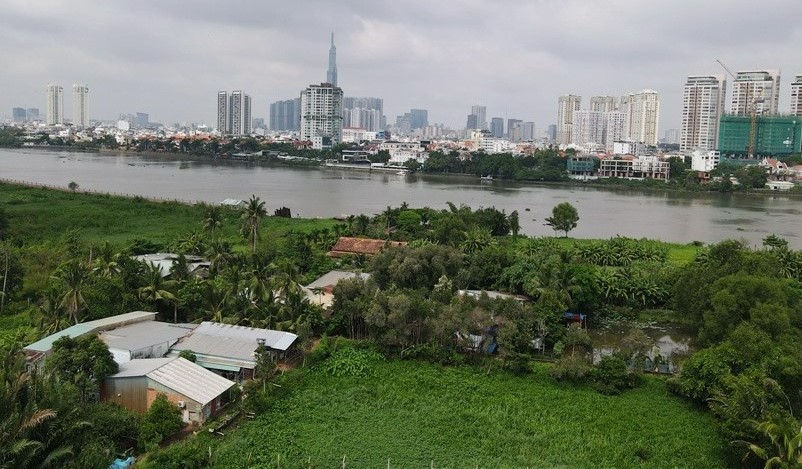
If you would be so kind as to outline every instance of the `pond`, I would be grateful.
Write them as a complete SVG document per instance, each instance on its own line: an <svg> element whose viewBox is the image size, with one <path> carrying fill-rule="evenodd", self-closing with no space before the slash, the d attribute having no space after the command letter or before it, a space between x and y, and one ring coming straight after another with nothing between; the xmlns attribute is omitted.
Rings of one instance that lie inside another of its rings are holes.
<svg viewBox="0 0 802 469"><path fill-rule="evenodd" d="M651 346L650 351L646 354L648 358L644 366L645 371L664 373L675 373L683 361L691 355L696 349L693 343L695 335L689 327L665 323L634 324L626 321L616 323L602 328L592 329L588 331L594 347L594 363L598 362L603 356L608 356L621 347L622 342L633 327L641 329L649 340Z"/></svg>

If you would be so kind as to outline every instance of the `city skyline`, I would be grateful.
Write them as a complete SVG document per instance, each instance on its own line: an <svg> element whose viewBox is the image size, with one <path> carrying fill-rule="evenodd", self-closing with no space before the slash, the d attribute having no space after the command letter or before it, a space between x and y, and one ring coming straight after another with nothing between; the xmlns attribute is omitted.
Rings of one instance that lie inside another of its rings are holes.
<svg viewBox="0 0 802 469"><path fill-rule="evenodd" d="M48 83L89 83L92 87L91 118L113 120L120 112L143 111L164 122L204 122L213 127L216 109L207 97L221 89L247 88L253 97L254 117L268 117L268 103L297 96L311 83L319 83L326 70L331 31L336 33L338 84L348 96L382 96L387 116L401 115L410 108L429 109L429 122L441 122L453 128L464 127L466 108L477 102L487 107L488 116L529 120L542 129L555 122L554 101L562 94L593 96L601 90L617 97L649 87L661 95L660 131L681 126L683 84L687 76L722 73L715 60L719 58L734 71L776 69L789 78L802 73L802 62L794 49L802 40L802 26L792 20L802 15L802 4L769 0L763 9L763 21L773 26L759 36L736 33L752 24L746 2L727 2L725 9L714 2L694 6L694 15L684 15L674 4L663 6L622 1L615 8L590 2L548 3L517 2L513 10L477 0L456 11L445 6L412 2L399 5L388 3L314 2L310 5L248 3L235 11L221 10L209 2L82 5L93 9L93 21L80 14L82 4L59 5L8 3L0 7L0 33L5 69L0 84L7 92L0 96L0 114L7 117L13 107L46 107L46 97L41 89ZM780 82L779 112L790 112L791 78ZM581 18L595 18L590 26L572 30L570 38L560 33ZM119 35L135 21L147 21L150 27L130 35ZM477 29L486 33L482 41L471 40ZM422 21L415 12L425 5L428 14ZM268 48L238 47L247 44L270 43ZM489 25L505 23L499 33Z"/></svg>

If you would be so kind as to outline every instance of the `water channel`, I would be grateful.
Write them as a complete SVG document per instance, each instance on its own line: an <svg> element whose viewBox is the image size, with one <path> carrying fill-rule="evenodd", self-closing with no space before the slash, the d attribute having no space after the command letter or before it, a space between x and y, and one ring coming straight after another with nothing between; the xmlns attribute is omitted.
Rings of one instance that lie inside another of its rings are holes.
<svg viewBox="0 0 802 469"><path fill-rule="evenodd" d="M683 243L698 241L710 243L728 239L743 239L753 246L759 246L766 235L775 234L787 239L792 247L802 250L802 201L780 194L762 195L687 193L668 191L613 190L593 187L540 185L501 181L484 181L468 176L381 173L346 170L257 165L241 162L190 160L167 156L144 156L133 154L104 154L50 151L37 149L0 149L0 178L65 187L72 180L83 190L215 203L227 198L248 199L253 193L266 202L269 211L287 205L295 217L328 217L346 214L373 214L406 201L411 207L447 208L446 202L469 205L474 208L494 206L508 212L519 211L523 233L530 235L554 235L553 229L543 224L553 206L561 202L569 202L577 208L580 216L579 225L570 235L578 238L643 237Z"/></svg>

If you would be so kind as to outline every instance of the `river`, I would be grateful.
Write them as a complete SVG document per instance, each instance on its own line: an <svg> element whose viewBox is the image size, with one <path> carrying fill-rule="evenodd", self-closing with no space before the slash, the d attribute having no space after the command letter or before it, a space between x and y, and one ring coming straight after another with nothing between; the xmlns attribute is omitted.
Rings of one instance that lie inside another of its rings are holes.
<svg viewBox="0 0 802 469"><path fill-rule="evenodd" d="M82 190L215 203L227 198L248 199L253 193L265 201L269 211L284 206L292 209L293 217L329 217L347 214L375 214L406 201L412 207L447 208L446 202L469 205L474 208L494 206L507 212L518 210L523 233L530 235L553 235L554 231L543 223L553 206L561 202L569 202L577 208L580 217L578 226L570 235L578 238L643 237L683 243L698 241L710 243L728 239L743 239L753 246L760 246L762 238L772 233L787 239L792 247L802 250L802 201L779 194L759 195L620 190L591 187L538 185L501 181L485 181L465 176L381 173L331 169L297 168L152 156L64 152L30 149L0 149L0 178L65 187L73 180Z"/></svg>

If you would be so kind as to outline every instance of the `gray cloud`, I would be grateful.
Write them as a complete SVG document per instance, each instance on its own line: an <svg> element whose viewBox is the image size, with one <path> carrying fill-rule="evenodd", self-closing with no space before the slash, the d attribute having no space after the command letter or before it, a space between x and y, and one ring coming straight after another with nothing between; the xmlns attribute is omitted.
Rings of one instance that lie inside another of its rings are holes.
<svg viewBox="0 0 802 469"><path fill-rule="evenodd" d="M745 0L660 1L610 0L470 0L458 2L341 0L245 1L225 4L210 1L70 2L28 2L8 0L0 4L0 90L0 116L8 115L12 106L45 107L45 84L56 81L67 89L73 82L90 84L92 118L114 119L119 113L142 111L161 121L213 121L215 93L221 89L244 89L255 98L254 116L266 116L269 102L296 96L307 85L325 79L329 31L336 31L340 84L348 95L383 96L388 120L412 107L428 107L431 120L461 127L472 104L486 104L489 115L534 120L540 129L556 120L556 96L569 92L582 95L619 94L651 87L662 94L661 129L678 128L683 80L688 74L721 73L715 58L720 58L733 69L782 68L781 109L788 109L789 81L802 70L798 48L802 41L802 1L766 0L757 5Z"/></svg>

